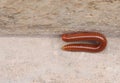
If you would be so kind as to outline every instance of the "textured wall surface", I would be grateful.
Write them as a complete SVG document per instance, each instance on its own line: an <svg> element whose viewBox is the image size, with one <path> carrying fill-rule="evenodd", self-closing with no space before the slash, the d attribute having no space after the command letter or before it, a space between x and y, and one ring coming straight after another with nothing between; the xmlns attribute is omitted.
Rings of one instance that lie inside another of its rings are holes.
<svg viewBox="0 0 120 83"><path fill-rule="evenodd" d="M120 0L0 0L0 33L1 35L6 34L41 34L45 33L54 34L59 34L64 32L79 31L98 31L103 33L107 35L108 36L120 36Z"/></svg>

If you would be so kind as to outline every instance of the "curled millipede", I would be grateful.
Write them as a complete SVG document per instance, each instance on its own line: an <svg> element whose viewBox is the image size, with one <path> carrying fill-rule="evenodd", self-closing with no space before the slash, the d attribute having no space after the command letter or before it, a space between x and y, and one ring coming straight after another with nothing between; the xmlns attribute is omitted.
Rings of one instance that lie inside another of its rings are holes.
<svg viewBox="0 0 120 83"><path fill-rule="evenodd" d="M86 41L91 42L92 41L95 43L83 43L77 44L79 43L72 44L68 44L62 47L63 50L70 51L79 51L94 52L99 52L105 49L106 45L107 45L107 41L104 35L100 33L94 32L81 32L79 33L65 34L62 35L62 40L66 42L74 42L78 41L76 42L81 41Z"/></svg>

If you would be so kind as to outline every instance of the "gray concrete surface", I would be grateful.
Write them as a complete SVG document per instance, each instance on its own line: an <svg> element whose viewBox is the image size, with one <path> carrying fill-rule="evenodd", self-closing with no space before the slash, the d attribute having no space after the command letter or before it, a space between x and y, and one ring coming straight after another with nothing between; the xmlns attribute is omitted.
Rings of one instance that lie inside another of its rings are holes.
<svg viewBox="0 0 120 83"><path fill-rule="evenodd" d="M120 0L0 0L0 83L120 83L120 43L119 45L120 39ZM102 52L98 53L74 52L68 52L61 50L61 46L65 44L58 35L69 32L73 32L76 31L95 31L103 33L107 37L108 41L108 45L106 49Z"/></svg>
<svg viewBox="0 0 120 83"><path fill-rule="evenodd" d="M42 37L1 37L0 40L0 83L120 83L120 43L119 45L120 39L118 38L108 38L108 45L106 49L102 52L98 53L74 52L69 52L63 51L60 49L62 45L66 44L58 37L49 37L46 36Z"/></svg>
<svg viewBox="0 0 120 83"><path fill-rule="evenodd" d="M82 31L97 31L103 33L108 36L120 37L120 0L0 0L0 35L11 34L24 34L28 35L33 34L31 35L40 34L49 34L47 33L54 34L60 34L65 32Z"/></svg>

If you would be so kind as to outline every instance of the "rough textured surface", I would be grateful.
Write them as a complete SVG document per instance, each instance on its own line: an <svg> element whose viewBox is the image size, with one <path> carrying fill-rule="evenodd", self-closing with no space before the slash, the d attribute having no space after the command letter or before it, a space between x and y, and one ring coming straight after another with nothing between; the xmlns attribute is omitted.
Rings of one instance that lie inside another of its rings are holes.
<svg viewBox="0 0 120 83"><path fill-rule="evenodd" d="M31 35L23 38L22 36L18 37L0 37L0 83L120 83L120 41L119 36L120 38L120 0L0 0L0 36L5 35L10 36L10 34L15 35ZM49 34L54 34L59 35L66 32L71 32L74 31L97 31L105 34L108 38L108 44L107 49L100 53L96 53L74 52L67 52L60 50L61 46L65 44L60 38L59 36L54 36ZM29 37L33 35L37 35L38 36ZM49 35L42 35L47 34Z"/></svg>
<svg viewBox="0 0 120 83"><path fill-rule="evenodd" d="M118 38L108 38L108 44L107 49L100 53L96 53L74 52L67 52L60 50L61 46L65 44L60 38L44 37L32 38L28 37L24 38L7 37L2 37L4 38L0 38L0 83L120 83L120 43L119 45L120 39Z"/></svg>
<svg viewBox="0 0 120 83"><path fill-rule="evenodd" d="M0 0L0 33L1 35L10 34L21 34L36 35L45 33L48 34L60 34L64 32L79 31L98 31L103 33L107 35L108 36L113 36L120 37L120 0Z"/></svg>

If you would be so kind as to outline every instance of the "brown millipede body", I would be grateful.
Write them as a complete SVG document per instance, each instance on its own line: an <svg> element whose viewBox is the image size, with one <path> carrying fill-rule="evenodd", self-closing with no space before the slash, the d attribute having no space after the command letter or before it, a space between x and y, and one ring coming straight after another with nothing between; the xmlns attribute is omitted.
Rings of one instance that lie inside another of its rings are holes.
<svg viewBox="0 0 120 83"><path fill-rule="evenodd" d="M89 41L89 42L93 41L97 43L91 43L93 44L88 43L84 43L76 44L78 43L73 44L69 44L62 47L63 50L70 51L78 51L93 52L99 52L105 49L106 45L107 45L107 41L104 35L100 33L96 32L81 32L79 33L65 34L62 35L62 40L66 42L70 42L83 41Z"/></svg>

